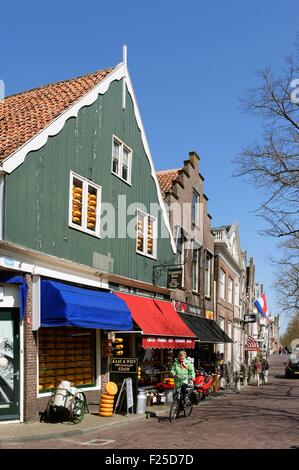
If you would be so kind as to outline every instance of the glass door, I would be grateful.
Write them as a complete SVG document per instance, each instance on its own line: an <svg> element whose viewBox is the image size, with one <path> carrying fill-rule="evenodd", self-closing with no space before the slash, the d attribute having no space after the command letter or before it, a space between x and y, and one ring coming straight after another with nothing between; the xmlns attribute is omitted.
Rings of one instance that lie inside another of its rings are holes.
<svg viewBox="0 0 299 470"><path fill-rule="evenodd" d="M0 421L3 420L19 419L20 415L19 410L20 376L20 372L19 368L20 364L19 333L19 309L0 309Z"/></svg>

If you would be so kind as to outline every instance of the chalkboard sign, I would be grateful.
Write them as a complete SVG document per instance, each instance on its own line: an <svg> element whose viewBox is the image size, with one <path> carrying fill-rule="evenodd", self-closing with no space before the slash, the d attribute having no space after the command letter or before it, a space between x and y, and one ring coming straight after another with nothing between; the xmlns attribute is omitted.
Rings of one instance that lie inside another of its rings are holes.
<svg viewBox="0 0 299 470"><path fill-rule="evenodd" d="M167 288L170 289L182 288L182 268L178 268L180 269L169 269L167 275Z"/></svg>
<svg viewBox="0 0 299 470"><path fill-rule="evenodd" d="M136 358L111 358L110 363L110 371L114 373L131 374L137 374L138 372L138 359Z"/></svg>

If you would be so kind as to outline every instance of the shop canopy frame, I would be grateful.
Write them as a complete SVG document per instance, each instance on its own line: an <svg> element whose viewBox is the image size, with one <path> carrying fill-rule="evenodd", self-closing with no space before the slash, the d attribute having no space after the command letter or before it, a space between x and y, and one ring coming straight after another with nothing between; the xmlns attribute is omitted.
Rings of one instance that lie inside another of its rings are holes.
<svg viewBox="0 0 299 470"><path fill-rule="evenodd" d="M125 301L130 311L133 319L138 326L143 331L142 340L142 347L146 349L151 348L188 349L194 349L196 336L193 332L181 319L170 302L128 294L118 293L117 291L116 295Z"/></svg>
<svg viewBox="0 0 299 470"><path fill-rule="evenodd" d="M224 343L233 343L233 341L220 327L214 320L208 319L197 315L185 313L179 313L180 317L185 323L194 333L200 342L205 343L217 344Z"/></svg>
<svg viewBox="0 0 299 470"><path fill-rule="evenodd" d="M83 288L68 284L51 280L41 280L41 327L52 327L71 326L81 328L103 329L114 330L132 330L133 324L130 312L125 302L110 291L103 291Z"/></svg>

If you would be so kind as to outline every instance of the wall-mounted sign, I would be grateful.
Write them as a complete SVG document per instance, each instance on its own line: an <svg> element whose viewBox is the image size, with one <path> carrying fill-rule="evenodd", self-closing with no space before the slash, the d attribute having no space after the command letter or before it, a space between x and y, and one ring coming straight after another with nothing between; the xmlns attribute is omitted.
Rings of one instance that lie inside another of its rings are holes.
<svg viewBox="0 0 299 470"><path fill-rule="evenodd" d="M121 285L113 283L109 283L109 286L112 290L124 293L142 296L142 297L153 298L162 300L169 299L169 296L166 296L162 294L148 291L133 287Z"/></svg>
<svg viewBox="0 0 299 470"><path fill-rule="evenodd" d="M133 374L138 373L138 358L111 358L110 361L110 372L119 373L128 373Z"/></svg>
<svg viewBox="0 0 299 470"><path fill-rule="evenodd" d="M187 313L199 315L199 316L203 316L203 312L202 308L199 307L194 305L185 303L186 302L175 301L175 310L180 313Z"/></svg>
<svg viewBox="0 0 299 470"><path fill-rule="evenodd" d="M182 288L182 275L183 271L182 268L178 268L176 269L168 269L167 274L167 288L171 289Z"/></svg>
<svg viewBox="0 0 299 470"><path fill-rule="evenodd" d="M257 317L256 314L245 314L244 317L244 322L248 323L255 322L257 321Z"/></svg>

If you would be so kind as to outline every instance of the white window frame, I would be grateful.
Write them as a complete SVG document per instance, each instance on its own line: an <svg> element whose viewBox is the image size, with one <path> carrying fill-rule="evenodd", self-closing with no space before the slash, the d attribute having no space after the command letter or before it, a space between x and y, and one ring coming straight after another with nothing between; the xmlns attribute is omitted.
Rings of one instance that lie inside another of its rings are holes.
<svg viewBox="0 0 299 470"><path fill-rule="evenodd" d="M237 279L235 280L234 297L234 302L236 306L240 306L240 284L239 279Z"/></svg>
<svg viewBox="0 0 299 470"><path fill-rule="evenodd" d="M93 236L100 238L100 225L101 203L101 188L102 187L72 171L70 173L69 196L69 219L68 223L69 227ZM73 194L72 190L73 186L73 177L82 182L82 224L80 225L74 224L72 221L72 214ZM96 219L96 230L94 231L88 228L87 225L88 191L89 186L93 188L97 191L97 196Z"/></svg>
<svg viewBox="0 0 299 470"><path fill-rule="evenodd" d="M221 298L225 300L225 296L226 280L226 275L225 271L223 271L220 267L219 285L219 295Z"/></svg>
<svg viewBox="0 0 299 470"><path fill-rule="evenodd" d="M204 269L205 275L205 288L204 286L205 292L205 297L210 299L212 295L212 272L213 260L213 256L210 252L206 250L205 253L205 265Z"/></svg>
<svg viewBox="0 0 299 470"><path fill-rule="evenodd" d="M195 226L199 226L200 221L199 218L199 210L200 196L198 192L193 188L192 191L192 197L191 212L191 216L192 222ZM196 195L197 201L195 204L195 217L193 220L193 196Z"/></svg>
<svg viewBox="0 0 299 470"><path fill-rule="evenodd" d="M136 214L136 250L137 254L138 254L148 257L152 259L157 259L157 219L150 214L146 213L143 211L139 209L137 209ZM153 253L152 255L147 253L148 233L148 220L150 217L153 221ZM143 250L139 250L138 247L138 217L139 215L143 216L144 220L143 227L143 239L144 241L143 246Z"/></svg>
<svg viewBox="0 0 299 470"><path fill-rule="evenodd" d="M193 239L192 242L192 264L191 262L192 270L192 291L196 293L200 292L199 291L199 261L200 247ZM196 280L195 285L196 283L196 288L194 288L194 265L196 265ZM194 258L193 258L195 249L197 253L197 259L195 264L194 262Z"/></svg>
<svg viewBox="0 0 299 470"><path fill-rule="evenodd" d="M115 135L113 133L112 138L112 151L111 170L112 174L116 176L120 179L126 183L131 186L132 161L132 149L120 139ZM117 142L120 146L120 153L118 165L118 172L113 171L113 154L114 142ZM122 177L123 159L123 150L125 147L128 152L128 178L127 180Z"/></svg>
<svg viewBox="0 0 299 470"><path fill-rule="evenodd" d="M233 280L229 275L228 278L228 299L227 297L228 303L233 304Z"/></svg>
<svg viewBox="0 0 299 470"><path fill-rule="evenodd" d="M177 226L176 244L177 252L177 264L180 264L182 269L182 282L181 287L184 288L185 284L184 280L185 272L185 243L186 239L184 235L183 229L181 226ZM179 247L181 247L181 251L179 251Z"/></svg>

